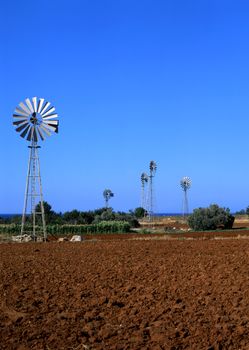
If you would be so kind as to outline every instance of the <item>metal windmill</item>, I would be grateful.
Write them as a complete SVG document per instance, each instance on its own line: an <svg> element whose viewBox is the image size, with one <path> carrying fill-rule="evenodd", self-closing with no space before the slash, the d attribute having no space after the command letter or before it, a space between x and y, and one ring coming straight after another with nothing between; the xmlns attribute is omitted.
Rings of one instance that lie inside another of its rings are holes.
<svg viewBox="0 0 249 350"><path fill-rule="evenodd" d="M187 192L191 186L191 179L188 177L183 177L180 182L180 184L184 192L183 203L183 216L184 218L186 214L187 216L189 212L188 201Z"/></svg>
<svg viewBox="0 0 249 350"><path fill-rule="evenodd" d="M42 234L44 240L46 240L46 228L41 179L40 170L40 164L38 150L41 146L38 146L38 141L43 140L54 132L58 133L58 114L56 114L55 109L51 104L51 103L42 98L33 97L32 99L27 98L24 103L22 102L17 106L13 115L14 120L13 123L21 137L25 139L30 143L28 147L30 148L25 194L21 228L21 235L24 234L26 226L25 226L28 207L30 207L30 216L32 224L32 230L31 234L34 240L36 240L38 234ZM38 216L40 216L42 225L42 229L38 229L37 225L39 221ZM39 210L37 212L37 204L40 203Z"/></svg>
<svg viewBox="0 0 249 350"><path fill-rule="evenodd" d="M141 207L145 209L146 211L146 197L145 186L148 182L149 177L148 176L147 174L143 172L141 176Z"/></svg>
<svg viewBox="0 0 249 350"><path fill-rule="evenodd" d="M148 214L149 220L153 220L152 219L154 208L154 189L153 178L155 177L156 169L157 171L157 166L155 162L156 161L151 161L149 167L150 171L149 180L149 187L148 204Z"/></svg>
<svg viewBox="0 0 249 350"><path fill-rule="evenodd" d="M114 197L114 193L109 189L105 189L103 193L103 194L105 201L105 206L107 209L109 205L109 201L111 197Z"/></svg>

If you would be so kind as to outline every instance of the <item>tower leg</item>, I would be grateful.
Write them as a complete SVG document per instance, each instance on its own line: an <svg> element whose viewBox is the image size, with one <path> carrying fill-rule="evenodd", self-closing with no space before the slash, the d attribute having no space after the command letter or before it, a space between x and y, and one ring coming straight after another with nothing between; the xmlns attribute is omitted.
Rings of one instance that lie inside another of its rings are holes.
<svg viewBox="0 0 249 350"><path fill-rule="evenodd" d="M43 234L43 238L45 242L47 239L46 225L45 218L44 204L43 199L42 185L40 171L40 162L38 154L38 150L36 147L36 152L38 176L39 185L40 197L40 202L41 210L42 220Z"/></svg>
<svg viewBox="0 0 249 350"><path fill-rule="evenodd" d="M30 148L30 152L28 164L28 169L26 181L25 195L24 202L22 217L21 230L21 235L23 235L24 231L24 227L26 219L27 206L28 202L29 185L30 175L31 164L32 154L32 148Z"/></svg>

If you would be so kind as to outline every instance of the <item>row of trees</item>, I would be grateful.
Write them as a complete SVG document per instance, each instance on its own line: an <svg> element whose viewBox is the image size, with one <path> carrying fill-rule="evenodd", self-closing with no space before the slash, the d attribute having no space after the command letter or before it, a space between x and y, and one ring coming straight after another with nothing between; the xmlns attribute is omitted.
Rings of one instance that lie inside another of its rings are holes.
<svg viewBox="0 0 249 350"><path fill-rule="evenodd" d="M57 213L53 210L51 205L44 201L44 207L46 222L47 225L63 225L67 224L72 225L84 225L97 224L104 221L125 221L129 223L131 227L139 227L138 219L140 216L143 217L143 208L138 208L133 211L130 210L129 213L121 212L120 211L116 212L111 208L106 207L90 211L80 211L75 209L64 213ZM21 221L21 216L15 216L8 218L0 218L0 224L4 224L13 223L19 224ZM41 212L40 204L38 204L36 208L36 212ZM27 221L31 220L27 216Z"/></svg>
<svg viewBox="0 0 249 350"><path fill-rule="evenodd" d="M248 215L249 217L249 206L245 209L241 209L241 210L236 212L235 215Z"/></svg>
<svg viewBox="0 0 249 350"><path fill-rule="evenodd" d="M128 213L122 212L116 212L111 208L106 207L90 211L84 211L74 210L63 213L56 213L48 202L44 202L44 208L47 225L97 225L103 222L127 222L130 227L139 227L138 219L146 216L146 211L141 207L136 208L133 212L131 209ZM206 208L199 208L194 210L192 214L188 218L188 223L191 228L196 231L202 230L231 229L235 219L228 208L220 208L217 204L213 204ZM20 215L15 217L5 218L0 218L0 224L20 224L21 220ZM249 215L249 207L244 211L237 212L239 214L245 214ZM41 212L40 204L38 204L36 208L36 212ZM27 223L32 218L27 217Z"/></svg>

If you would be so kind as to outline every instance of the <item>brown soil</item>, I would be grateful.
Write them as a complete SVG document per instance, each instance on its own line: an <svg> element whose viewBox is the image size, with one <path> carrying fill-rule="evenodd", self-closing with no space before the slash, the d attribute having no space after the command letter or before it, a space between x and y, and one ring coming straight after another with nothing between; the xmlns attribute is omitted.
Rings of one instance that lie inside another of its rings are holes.
<svg viewBox="0 0 249 350"><path fill-rule="evenodd" d="M185 349L205 350L218 349L249 349L249 240L148 240L114 240L88 241L80 243L55 243L0 244L0 349L16 349L20 350L37 349L55 350L72 349L76 350L91 349L166 349L176 350Z"/></svg>

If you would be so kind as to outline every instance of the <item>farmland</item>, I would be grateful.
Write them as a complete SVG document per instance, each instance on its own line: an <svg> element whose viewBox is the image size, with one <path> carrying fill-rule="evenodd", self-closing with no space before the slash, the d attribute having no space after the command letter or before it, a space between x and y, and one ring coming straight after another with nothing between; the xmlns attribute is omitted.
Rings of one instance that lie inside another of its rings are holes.
<svg viewBox="0 0 249 350"><path fill-rule="evenodd" d="M170 239L161 239L147 235L133 236L125 235L107 236L92 238L80 243L59 242L17 244L13 243L0 244L0 291L1 295L0 312L0 348L25 350L32 349L158 349L249 349L249 337L249 239L206 240Z"/></svg>

